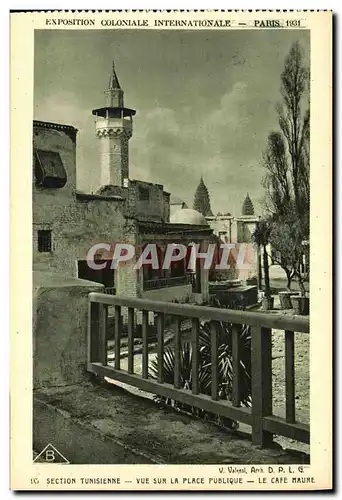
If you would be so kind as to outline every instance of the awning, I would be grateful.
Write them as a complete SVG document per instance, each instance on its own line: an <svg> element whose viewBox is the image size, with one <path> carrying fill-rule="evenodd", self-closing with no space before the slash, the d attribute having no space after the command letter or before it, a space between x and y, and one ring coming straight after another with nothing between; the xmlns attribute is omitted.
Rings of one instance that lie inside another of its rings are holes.
<svg viewBox="0 0 342 500"><path fill-rule="evenodd" d="M59 153L58 152L43 150L35 150L35 173L36 181L37 185L47 188L62 188L66 184L67 180L67 175Z"/></svg>

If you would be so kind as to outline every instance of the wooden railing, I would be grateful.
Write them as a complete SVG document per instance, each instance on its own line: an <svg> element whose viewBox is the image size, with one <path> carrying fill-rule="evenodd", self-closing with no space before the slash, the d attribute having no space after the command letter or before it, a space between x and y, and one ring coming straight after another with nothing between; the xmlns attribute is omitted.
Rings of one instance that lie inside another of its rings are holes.
<svg viewBox="0 0 342 500"><path fill-rule="evenodd" d="M308 443L310 438L309 426L295 421L295 409L294 346L294 332L309 334L309 318L215 308L120 297L96 293L89 293L88 361L87 370L99 376L111 378L139 388L139 389L223 416L252 426L252 442L260 446L267 446L271 444L274 434ZM212 328L211 337L211 396L200 394L198 374L199 362L199 320L211 320L232 324L232 364L233 368L232 401L219 399L218 390L218 351L217 332ZM285 330L285 362L286 418L273 415L272 404L272 329ZM251 329L252 407L245 407L240 405L241 384L240 355L241 344L239 340L241 325L249 325ZM180 324L182 318L190 318L192 323L191 339L192 347L192 391L180 388L181 350L181 331ZM175 361L173 385L164 382L163 358L164 348L164 315L173 315L175 319ZM149 377L148 326L148 311L156 313L158 377L154 379ZM134 329L135 310L142 310L142 375L135 374L133 361ZM107 365L107 331L106 322L109 305L115 307L114 348L114 367ZM122 370L120 364L120 346L122 314L122 307L127 308L128 341L128 370Z"/></svg>

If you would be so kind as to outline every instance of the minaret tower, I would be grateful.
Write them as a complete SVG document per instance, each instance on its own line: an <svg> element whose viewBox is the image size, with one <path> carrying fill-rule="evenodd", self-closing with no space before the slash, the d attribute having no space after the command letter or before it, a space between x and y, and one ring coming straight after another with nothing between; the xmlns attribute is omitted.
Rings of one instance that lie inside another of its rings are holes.
<svg viewBox="0 0 342 500"><path fill-rule="evenodd" d="M116 73L114 61L108 87L105 91L106 97L106 107L93 110L92 114L96 116L96 134L100 141L100 157L101 179L101 187L110 185L119 186L126 186L128 181L129 173L128 142L132 135L132 118L137 111L124 107L124 93L120 86Z"/></svg>

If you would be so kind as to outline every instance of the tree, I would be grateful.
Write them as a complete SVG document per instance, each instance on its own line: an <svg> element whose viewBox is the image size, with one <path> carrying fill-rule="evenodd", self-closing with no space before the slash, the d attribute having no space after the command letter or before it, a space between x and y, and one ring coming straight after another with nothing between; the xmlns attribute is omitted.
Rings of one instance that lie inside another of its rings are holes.
<svg viewBox="0 0 342 500"><path fill-rule="evenodd" d="M264 199L264 204L271 229L269 235L269 241L273 250L273 261L280 265L286 274L287 280L287 287L290 291L292 281L295 275L291 259L287 257L287 241L282 241L287 231L278 231L277 228L284 225L286 220L288 220L287 215L291 202L291 182L286 154L286 146L282 134L278 132L274 132L269 135L267 149L263 156L263 164L267 172L264 181L264 186L266 190L266 195Z"/></svg>
<svg viewBox="0 0 342 500"><path fill-rule="evenodd" d="M201 213L206 217L207 216L211 216L213 215L210 204L210 199L209 195L208 190L204 182L202 176L199 184L196 190L194 199L193 208L195 210L196 210Z"/></svg>
<svg viewBox="0 0 342 500"><path fill-rule="evenodd" d="M294 205L281 220L273 223L270 235L270 240L274 248L282 255L286 256L286 261L281 263L282 268L286 271L288 281L287 285L289 290L293 277L297 278L300 289L302 295L305 296L305 289L304 284L305 278L302 267L303 253L303 248L302 244L303 240L303 230L301 222L297 215Z"/></svg>
<svg viewBox="0 0 342 500"><path fill-rule="evenodd" d="M281 77L281 91L283 98L283 104L278 105L279 124L283 134L286 139L290 158L292 181L296 206L298 213L301 213L306 210L309 196L308 186L302 186L301 182L307 178L309 173L308 156L307 158L305 143L307 141L309 133L309 112L308 108L303 114L301 107L302 100L309 87L309 73L307 68L303 64L303 54L299 42L295 42L292 46L285 62L285 67Z"/></svg>
<svg viewBox="0 0 342 500"><path fill-rule="evenodd" d="M269 222L267 219L258 221L254 230L252 234L252 239L258 247L259 251L261 247L263 251L263 266L264 270L265 292L266 298L271 296L270 282L269 275L269 266L268 259L267 246L270 240L271 227Z"/></svg>
<svg viewBox="0 0 342 500"><path fill-rule="evenodd" d="M284 101L277 106L280 131L271 133L268 138L267 148L263 156L263 164L266 170L264 185L266 192L264 203L266 214L271 226L269 239L272 247L281 258L274 257L286 273L289 289L293 277L297 277L300 285L302 281L301 266L303 251L301 241L309 239L309 206L310 202L309 181L309 128L310 118L308 108L304 112L302 108L309 88L309 71L304 65L304 57L300 46L297 41L292 46L285 62L284 70L281 76L281 93Z"/></svg>
<svg viewBox="0 0 342 500"><path fill-rule="evenodd" d="M247 193L246 197L243 203L242 210L242 215L248 215L246 216L254 215L254 207L252 202L249 196L249 193Z"/></svg>

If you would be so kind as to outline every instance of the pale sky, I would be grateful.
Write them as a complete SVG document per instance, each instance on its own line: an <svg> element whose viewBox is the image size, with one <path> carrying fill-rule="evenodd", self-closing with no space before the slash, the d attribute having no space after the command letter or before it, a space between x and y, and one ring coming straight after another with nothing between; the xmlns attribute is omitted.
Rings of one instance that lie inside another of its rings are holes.
<svg viewBox="0 0 342 500"><path fill-rule="evenodd" d="M125 105L136 110L133 135L130 141L130 178L163 184L165 190L185 200L192 208L194 193L202 174L209 190L213 212L229 212L239 216L244 197L248 191L256 209L263 192L261 181L264 173L259 161L269 133L278 129L275 107L280 100L280 75L292 42L299 40L309 61L309 31L265 29L261 31L229 30L191 31L179 30L151 31L114 30L37 30L35 37L35 100L34 119L73 125L79 130L77 141L77 188L86 191L99 188L98 140L95 135L92 109L105 106L104 90L107 85L114 58L118 77L125 94Z"/></svg>

